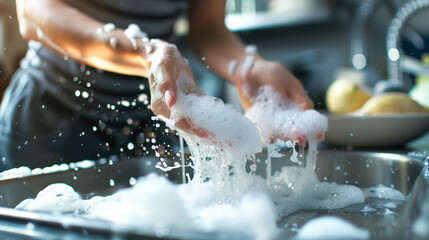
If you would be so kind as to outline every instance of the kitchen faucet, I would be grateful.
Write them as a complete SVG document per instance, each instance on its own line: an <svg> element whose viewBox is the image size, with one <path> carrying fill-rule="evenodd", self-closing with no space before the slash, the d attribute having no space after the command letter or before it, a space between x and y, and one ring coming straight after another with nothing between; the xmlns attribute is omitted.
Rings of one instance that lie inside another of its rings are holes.
<svg viewBox="0 0 429 240"><path fill-rule="evenodd" d="M387 62L388 77L387 81L380 81L375 87L375 94L392 91L397 91L408 92L407 86L404 83L402 72L403 70L415 73L418 72L427 72L429 69L425 67L408 57L402 57L403 53L400 47L400 38L402 31L404 25L409 18L422 10L429 8L429 0L410 0L400 8L398 10L391 22L387 32L386 40Z"/></svg>

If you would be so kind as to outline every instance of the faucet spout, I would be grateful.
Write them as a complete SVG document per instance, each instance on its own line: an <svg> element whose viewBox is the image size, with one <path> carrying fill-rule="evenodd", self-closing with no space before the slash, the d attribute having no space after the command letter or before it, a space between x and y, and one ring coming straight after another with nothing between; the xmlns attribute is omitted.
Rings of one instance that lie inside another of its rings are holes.
<svg viewBox="0 0 429 240"><path fill-rule="evenodd" d="M400 61L402 51L400 47L400 38L402 29L407 20L412 16L418 12L424 9L429 8L429 0L410 0L399 9L392 20L390 25L387 31L386 41L386 45L388 65L388 80L394 83L399 84L403 83L402 75L402 71Z"/></svg>

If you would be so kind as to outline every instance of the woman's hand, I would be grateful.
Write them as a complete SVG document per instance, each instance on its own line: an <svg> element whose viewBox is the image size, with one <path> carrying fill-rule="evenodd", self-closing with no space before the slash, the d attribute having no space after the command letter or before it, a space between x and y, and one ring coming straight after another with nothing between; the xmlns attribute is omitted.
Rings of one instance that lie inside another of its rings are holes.
<svg viewBox="0 0 429 240"><path fill-rule="evenodd" d="M259 88L265 85L270 85L285 98L290 99L297 103L303 111L306 110L311 109L315 106L312 101L308 96L299 80L294 76L283 66L279 63L265 60L256 55L248 55L247 58L241 66L237 69L235 81L243 108L247 111L254 103L255 98L258 93ZM277 129L271 124L266 122L259 125L266 128L262 129L267 135L269 143L274 143L276 139L287 140L291 139L298 140L298 144L305 146L307 141L307 137L304 132L299 129L288 129L287 132L282 132L281 129ZM324 132L320 132L315 135L317 141L322 141L324 137ZM271 121L268 116L264 119L257 119L260 121Z"/></svg>
<svg viewBox="0 0 429 240"><path fill-rule="evenodd" d="M155 115L161 115L170 119L171 109L176 103L180 92L185 95L190 94L195 94L199 96L206 95L203 91L196 86L195 80L191 70L187 62L183 57L175 45L159 40L152 40L153 48L147 56L148 62L150 66L149 75L149 81L151 93L151 109ZM201 138L213 138L212 134L200 126L196 126L191 118L182 117L174 123L176 127L186 132L197 136Z"/></svg>
<svg viewBox="0 0 429 240"><path fill-rule="evenodd" d="M290 98L291 99L301 106L302 111L315 107L313 103L306 93L300 81L287 70L284 66L277 62L267 61L258 56L249 55L248 58L254 58L253 64L250 68L244 64L240 66L235 74L235 82L239 92L240 100L245 111L253 105L253 99L256 97L259 87L266 85L270 85L279 92L286 98Z"/></svg>

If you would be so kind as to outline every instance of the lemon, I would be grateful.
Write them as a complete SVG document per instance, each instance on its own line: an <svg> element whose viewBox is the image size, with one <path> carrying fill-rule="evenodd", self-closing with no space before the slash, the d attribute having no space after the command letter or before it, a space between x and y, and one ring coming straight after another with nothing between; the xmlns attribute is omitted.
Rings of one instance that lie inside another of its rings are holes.
<svg viewBox="0 0 429 240"><path fill-rule="evenodd" d="M328 89L326 95L326 99L327 109L331 112L337 114L344 114L351 113L355 111L361 107L368 99L372 96L364 90L363 83L360 81L349 79L344 78L340 78L332 83Z"/></svg>
<svg viewBox="0 0 429 240"><path fill-rule="evenodd" d="M409 95L405 93L392 92L390 93L386 93L374 96L367 101L355 114L364 114L371 115L384 114L417 113L428 112L429 110L421 105L417 102L409 97Z"/></svg>

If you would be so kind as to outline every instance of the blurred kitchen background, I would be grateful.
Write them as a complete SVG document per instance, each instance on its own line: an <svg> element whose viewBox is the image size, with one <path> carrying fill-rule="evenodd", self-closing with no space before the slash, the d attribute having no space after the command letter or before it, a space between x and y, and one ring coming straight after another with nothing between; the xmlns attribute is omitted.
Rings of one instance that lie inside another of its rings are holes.
<svg viewBox="0 0 429 240"><path fill-rule="evenodd" d="M330 83L336 79L339 73L348 73L347 69L361 69L361 73L369 84L373 84L377 81L386 79L386 52L385 42L387 29L397 8L405 4L406 0L227 0L225 23L230 30L238 33L246 44L257 46L258 53L267 59L280 62L289 68L303 83L309 94L319 109L325 108L324 94ZM15 9L15 0L0 0L0 90L3 91L17 67L26 50L26 42L22 40L19 34ZM190 63L200 87L209 94L220 98L240 109L235 87L230 84L226 83L213 74L207 66L193 54L186 41L187 23L184 18L176 23L176 31L181 37L179 47ZM429 52L429 11L422 11L414 16L405 26L402 36L401 44L406 54L419 60L422 53ZM362 52L366 58L356 58L353 62L353 56Z"/></svg>

